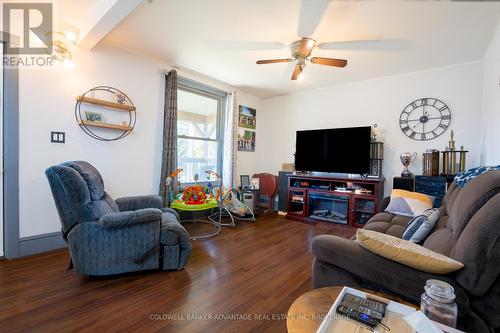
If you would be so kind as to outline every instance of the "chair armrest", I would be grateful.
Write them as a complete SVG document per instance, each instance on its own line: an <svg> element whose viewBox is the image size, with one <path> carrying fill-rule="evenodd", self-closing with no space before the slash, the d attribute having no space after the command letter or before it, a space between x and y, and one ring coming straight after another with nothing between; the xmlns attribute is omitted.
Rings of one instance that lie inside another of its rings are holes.
<svg viewBox="0 0 500 333"><path fill-rule="evenodd" d="M149 208L145 209L139 209L134 211L130 211L109 213L104 215L99 218L98 223L107 229L112 228L119 228L124 227L135 224L142 223L158 221L161 222L162 218L162 214L161 210L153 208Z"/></svg>
<svg viewBox="0 0 500 333"><path fill-rule="evenodd" d="M335 266L341 268L362 279L368 281L393 292L415 301L419 301L421 295L424 291L424 287L428 279L438 279L449 283L455 288L456 300L457 304L464 306L469 306L468 298L464 289L455 281L453 273L444 275L433 274L421 271L385 258L367 250L354 240L347 239L331 235L321 235L313 238L311 242L311 252L318 260Z"/></svg>
<svg viewBox="0 0 500 333"><path fill-rule="evenodd" d="M169 213L175 216L178 222L179 220L180 222L180 216L178 212L174 209L170 208L166 207L168 208L163 208L160 210L164 213Z"/></svg>
<svg viewBox="0 0 500 333"><path fill-rule="evenodd" d="M152 208L161 209L163 206L163 202L161 196L157 195L145 195L143 196L135 196L119 198L115 200L115 201L119 208L121 212L128 211L132 211L140 209L148 208Z"/></svg>

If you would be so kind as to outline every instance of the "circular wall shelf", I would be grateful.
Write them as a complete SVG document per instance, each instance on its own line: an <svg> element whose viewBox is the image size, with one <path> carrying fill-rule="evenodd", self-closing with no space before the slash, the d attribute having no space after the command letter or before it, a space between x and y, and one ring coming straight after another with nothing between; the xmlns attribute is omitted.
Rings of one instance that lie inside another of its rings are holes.
<svg viewBox="0 0 500 333"><path fill-rule="evenodd" d="M131 133L135 126L136 120L136 109L133 103L127 95L118 89L108 86L97 86L76 97L75 112L75 117L81 129L88 135L97 140L104 141L114 141L122 139ZM82 115L81 107L83 103L93 105L116 111L127 112L128 114L128 123L124 124L118 124L108 123L87 119L86 114ZM109 94L116 99L116 95L122 97L122 102L112 102L106 99L98 99L94 97L96 92ZM112 136L106 137L101 134L97 134L95 130L97 128L105 129L114 132L119 131L119 134Z"/></svg>

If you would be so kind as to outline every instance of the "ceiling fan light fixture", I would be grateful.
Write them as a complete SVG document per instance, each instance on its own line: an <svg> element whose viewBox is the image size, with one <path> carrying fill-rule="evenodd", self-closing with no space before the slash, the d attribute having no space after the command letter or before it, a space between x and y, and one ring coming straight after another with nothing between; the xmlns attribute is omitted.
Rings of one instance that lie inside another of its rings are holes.
<svg viewBox="0 0 500 333"><path fill-rule="evenodd" d="M255 63L260 64L270 64L282 62L296 62L292 73L291 80L299 80L303 79L303 71L308 61L314 64L337 67L345 67L347 64L347 60L343 59L339 59L319 57L310 57L312 51L316 45L316 41L311 38L303 37L303 38L292 43L290 47L291 48L292 58L259 60Z"/></svg>
<svg viewBox="0 0 500 333"><path fill-rule="evenodd" d="M304 37L303 38L292 43L290 47L292 54L293 58L306 58L310 55L312 50L315 46L317 42L313 39Z"/></svg>

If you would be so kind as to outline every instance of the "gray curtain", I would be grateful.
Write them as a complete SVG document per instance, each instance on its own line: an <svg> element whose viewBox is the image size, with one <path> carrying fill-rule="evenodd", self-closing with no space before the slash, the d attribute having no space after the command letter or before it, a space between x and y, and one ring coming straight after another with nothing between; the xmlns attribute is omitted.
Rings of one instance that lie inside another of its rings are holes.
<svg viewBox="0 0 500 333"><path fill-rule="evenodd" d="M223 162L222 183L224 187L233 188L236 184L237 151L237 122L238 118L237 99L236 92L234 91L228 94L226 109L226 114L224 128L224 137Z"/></svg>
<svg viewBox="0 0 500 333"><path fill-rule="evenodd" d="M159 194L163 199L164 206L168 206L169 202L168 197L168 188L166 183L166 179L171 173L177 169L177 73L175 70L171 70L166 76L164 109L163 136L162 165L159 190ZM172 188L175 194L177 192L177 176L172 181Z"/></svg>

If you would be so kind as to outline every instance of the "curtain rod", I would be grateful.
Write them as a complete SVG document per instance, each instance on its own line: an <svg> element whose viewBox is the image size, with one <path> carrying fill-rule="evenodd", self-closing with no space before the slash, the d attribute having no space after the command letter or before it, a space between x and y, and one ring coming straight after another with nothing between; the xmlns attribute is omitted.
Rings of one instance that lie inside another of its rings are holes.
<svg viewBox="0 0 500 333"><path fill-rule="evenodd" d="M178 77L179 76L188 80L194 81L214 89L217 90L222 91L228 94L232 95L236 90L235 88L228 88L230 89L223 88L219 88L215 86L214 86L210 83L206 83L201 80L192 78L181 74L179 74L180 70L182 73L182 69L173 66L173 67L161 69L162 73L166 75L172 70L176 70L178 73Z"/></svg>

